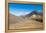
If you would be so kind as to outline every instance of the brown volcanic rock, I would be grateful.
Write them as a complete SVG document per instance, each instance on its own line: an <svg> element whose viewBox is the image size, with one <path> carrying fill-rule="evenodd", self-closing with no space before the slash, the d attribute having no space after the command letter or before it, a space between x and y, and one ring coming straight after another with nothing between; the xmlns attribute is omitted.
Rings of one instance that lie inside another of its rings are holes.
<svg viewBox="0 0 46 33"><path fill-rule="evenodd" d="M43 23L40 23L40 21L32 20L31 17L32 19L31 15L29 18L27 17L22 16L24 17L21 16L15 16L11 14L9 14L9 29L24 29L35 28L43 28Z"/></svg>

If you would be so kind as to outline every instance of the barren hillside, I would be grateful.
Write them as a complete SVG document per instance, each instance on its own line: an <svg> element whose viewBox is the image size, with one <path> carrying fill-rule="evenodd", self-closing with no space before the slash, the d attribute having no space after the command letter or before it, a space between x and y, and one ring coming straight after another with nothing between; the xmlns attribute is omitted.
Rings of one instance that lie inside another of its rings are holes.
<svg viewBox="0 0 46 33"><path fill-rule="evenodd" d="M30 18L27 17L15 16L11 14L9 16L9 29L21 29L32 28L43 28L43 23L42 23L39 21L33 20L31 16Z"/></svg>

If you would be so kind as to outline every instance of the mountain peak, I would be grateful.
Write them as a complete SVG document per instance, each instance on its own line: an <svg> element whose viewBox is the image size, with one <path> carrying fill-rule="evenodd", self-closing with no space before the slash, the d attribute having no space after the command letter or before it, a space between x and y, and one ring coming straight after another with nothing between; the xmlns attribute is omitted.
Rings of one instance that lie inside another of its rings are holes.
<svg viewBox="0 0 46 33"><path fill-rule="evenodd" d="M38 15L42 15L42 12L38 12L35 10L33 11L27 15L25 16L32 16L34 14Z"/></svg>
<svg viewBox="0 0 46 33"><path fill-rule="evenodd" d="M32 11L31 14L37 14L37 11Z"/></svg>

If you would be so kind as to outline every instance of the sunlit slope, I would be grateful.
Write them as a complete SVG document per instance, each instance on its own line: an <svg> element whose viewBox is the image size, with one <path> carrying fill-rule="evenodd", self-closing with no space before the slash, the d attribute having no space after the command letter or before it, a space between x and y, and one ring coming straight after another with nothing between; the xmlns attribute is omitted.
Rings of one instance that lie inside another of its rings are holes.
<svg viewBox="0 0 46 33"><path fill-rule="evenodd" d="M9 16L9 29L21 29L32 28L43 28L43 23L40 22L42 21L37 21L31 18L33 17L32 16L28 17L16 16L15 16L11 14ZM35 16L33 18L37 19L35 17L37 16Z"/></svg>

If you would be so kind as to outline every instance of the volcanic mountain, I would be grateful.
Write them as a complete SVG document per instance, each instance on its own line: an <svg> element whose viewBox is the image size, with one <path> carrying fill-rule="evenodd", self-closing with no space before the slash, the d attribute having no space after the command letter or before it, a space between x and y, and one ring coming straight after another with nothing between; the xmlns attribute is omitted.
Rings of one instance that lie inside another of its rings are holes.
<svg viewBox="0 0 46 33"><path fill-rule="evenodd" d="M36 18L40 20L41 19L43 19L43 13L35 11L32 12L24 16L16 16L9 13L9 20L10 24L12 22L13 23L14 21L14 23L18 22L22 22L23 20L23 22L32 18L35 19L36 19Z"/></svg>
<svg viewBox="0 0 46 33"><path fill-rule="evenodd" d="M25 16L29 17L35 14L35 15L39 15L43 16L43 13L41 12L33 11Z"/></svg>
<svg viewBox="0 0 46 33"><path fill-rule="evenodd" d="M42 20L42 15L44 14L40 13L39 13L35 11L32 12L24 16L16 16L9 13L9 29L22 29L26 28L24 29L28 28L26 29L31 28L42 28L43 27L41 22L44 22L40 20Z"/></svg>

